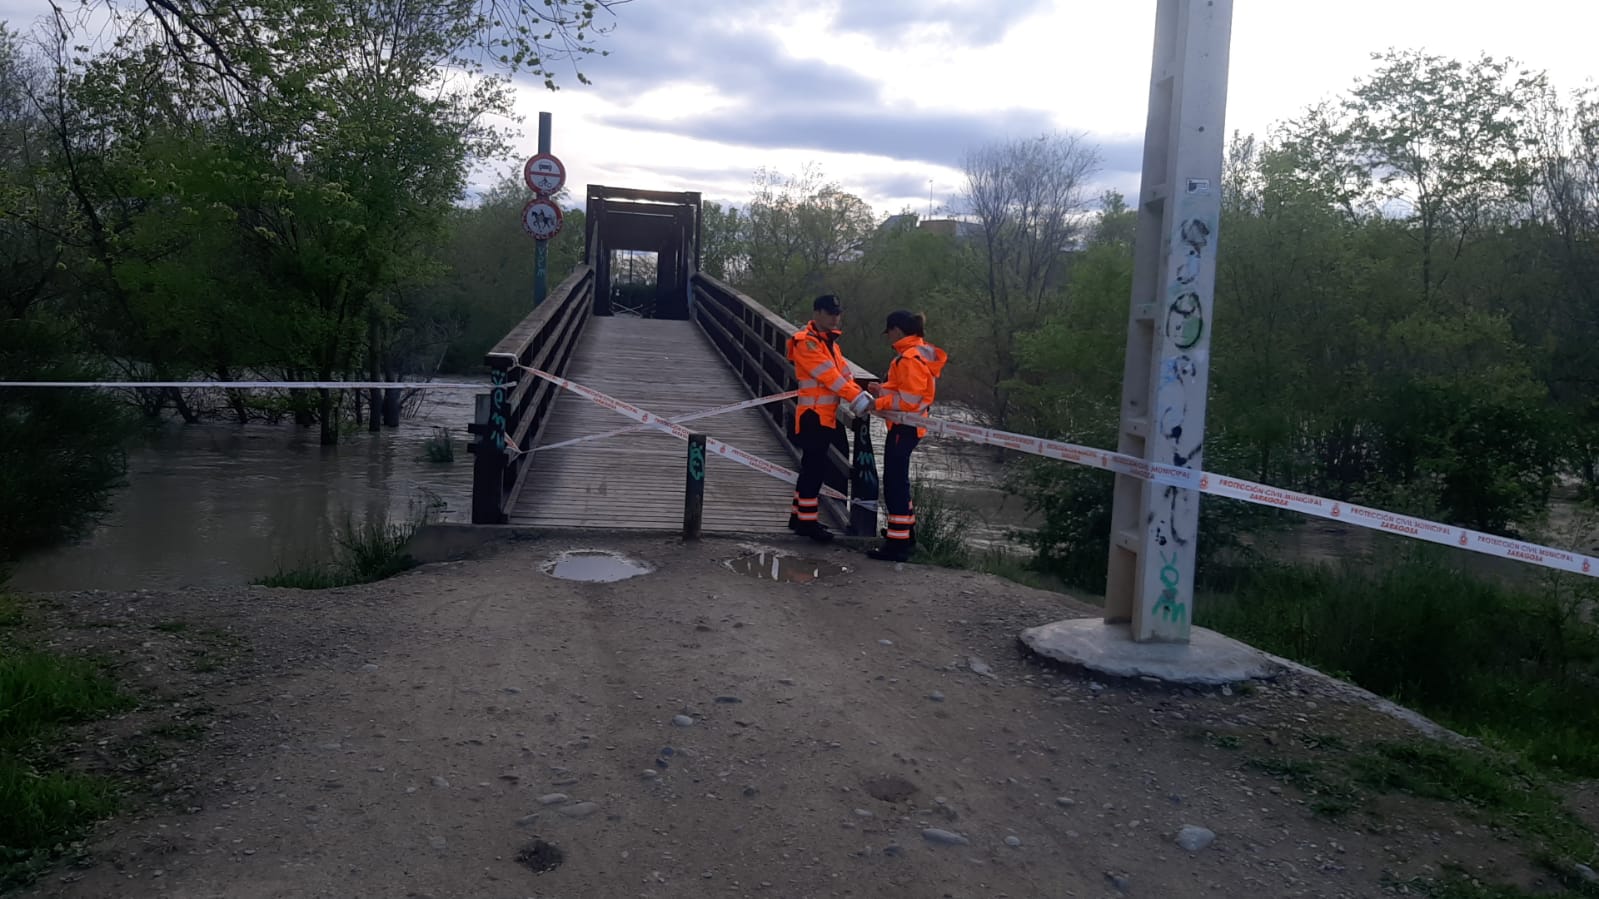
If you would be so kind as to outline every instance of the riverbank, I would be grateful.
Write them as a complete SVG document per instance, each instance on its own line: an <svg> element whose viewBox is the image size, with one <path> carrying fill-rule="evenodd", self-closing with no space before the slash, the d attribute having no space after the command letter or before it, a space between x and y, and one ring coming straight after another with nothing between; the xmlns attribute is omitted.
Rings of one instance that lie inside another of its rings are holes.
<svg viewBox="0 0 1599 899"><path fill-rule="evenodd" d="M802 548L824 574L807 584L757 580L722 564L744 550L738 543L639 537L604 542L655 569L641 578L609 584L553 580L540 566L576 543L551 538L498 545L472 561L429 565L382 583L318 592L248 588L31 597L30 638L55 651L101 655L141 699L138 710L81 728L61 756L70 767L132 773L127 809L84 843L82 864L48 873L25 896L605 896L1202 895L1246 888L1265 896L1379 897L1463 876L1534 891L1555 889L1593 839L1540 784L1502 774L1498 761L1434 744L1313 675L1206 691L1096 681L1016 651L1020 629L1095 611L1077 601L979 574L871 564L841 549ZM1507 787L1489 796L1465 792L1464 769Z"/></svg>

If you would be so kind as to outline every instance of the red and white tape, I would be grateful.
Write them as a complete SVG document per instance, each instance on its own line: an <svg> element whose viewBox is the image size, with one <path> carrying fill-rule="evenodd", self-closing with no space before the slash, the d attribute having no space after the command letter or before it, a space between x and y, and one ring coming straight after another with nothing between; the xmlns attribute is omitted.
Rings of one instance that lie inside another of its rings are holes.
<svg viewBox="0 0 1599 899"><path fill-rule="evenodd" d="M789 391L674 417L668 420L670 424L684 424L698 420L732 413L798 397L798 391ZM556 443L517 451L521 453L541 453L646 430L655 430L653 425L640 424L610 431L570 439Z"/></svg>
<svg viewBox="0 0 1599 899"><path fill-rule="evenodd" d="M651 413L589 387L528 366L516 365L516 369L524 371L586 398L597 405L611 410L640 424L669 434L687 442L692 432L673 420ZM706 447L708 451L792 485L798 481L797 473L716 439L706 436ZM877 502L852 500L835 489L823 486L821 493L829 498L873 509L877 508Z"/></svg>
<svg viewBox="0 0 1599 899"><path fill-rule="evenodd" d="M1153 463L1130 455L906 413L878 412L879 416L895 423L925 428L930 433L1013 450L1123 474L1161 484L1199 490L1203 493L1299 512L1313 516L1581 575L1599 578L1599 557L1492 535L1470 529L1297 492L1203 471Z"/></svg>

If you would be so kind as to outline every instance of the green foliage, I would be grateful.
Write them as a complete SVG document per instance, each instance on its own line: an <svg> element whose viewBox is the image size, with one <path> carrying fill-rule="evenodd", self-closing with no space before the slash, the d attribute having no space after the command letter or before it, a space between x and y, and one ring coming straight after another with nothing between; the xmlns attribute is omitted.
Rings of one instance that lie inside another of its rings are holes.
<svg viewBox="0 0 1599 899"><path fill-rule="evenodd" d="M1599 671L1599 631L1584 610L1599 598L1599 588L1575 575L1553 575L1537 587L1508 587L1458 572L1431 549L1419 550L1381 565L1343 568L1260 566L1243 579L1234 595L1209 597L1198 603L1198 623L1270 651L1345 676L1361 686L1410 705L1466 733L1490 739L1515 750L1532 765L1576 776L1599 776L1599 712L1585 695Z"/></svg>
<svg viewBox="0 0 1599 899"><path fill-rule="evenodd" d="M764 168L756 171L753 196L740 221L741 231L737 245L743 252L739 283L779 315L803 319L810 312L809 299L827 290L828 277L864 248L874 229L874 213L863 200L824 178L819 168L807 165L797 177Z"/></svg>
<svg viewBox="0 0 1599 899"><path fill-rule="evenodd" d="M107 510L113 490L120 485L124 470L123 442L129 434L123 409L103 395L79 390L0 390L0 581L7 567L23 555L81 536ZM34 315L24 319L0 320L0 380L82 380L92 373L69 359L73 346L65 328Z"/></svg>
<svg viewBox="0 0 1599 899"><path fill-rule="evenodd" d="M424 458L431 463L440 464L449 464L455 462L454 443L451 433L447 428L435 427L432 435L424 442Z"/></svg>
<svg viewBox="0 0 1599 899"><path fill-rule="evenodd" d="M973 553L964 536L974 521L972 513L951 500L948 495L919 479L913 485L913 499L916 515L916 562L954 568L966 567L972 562Z"/></svg>
<svg viewBox="0 0 1599 899"><path fill-rule="evenodd" d="M101 778L48 769L39 759L49 758L41 749L62 726L109 715L132 704L93 662L30 651L10 651L0 659L0 889L27 881L67 843L79 837L95 821L114 811L117 792L111 783Z"/></svg>
<svg viewBox="0 0 1599 899"><path fill-rule="evenodd" d="M535 259L533 241L521 226L520 212L530 197L518 174L501 178L474 206L454 210L450 216L447 236L439 252L449 270L429 291L441 318L449 322L452 335L442 362L443 371L481 371L484 356L493 345L533 310ZM552 292L582 261L585 216L581 210L565 211L563 230L547 244L547 285Z"/></svg>
<svg viewBox="0 0 1599 899"><path fill-rule="evenodd" d="M1402 794L1454 806L1450 812L1473 817L1489 827L1519 837L1529 854L1559 877L1563 884L1576 895L1596 895L1592 885L1583 883L1575 870L1575 860L1592 859L1599 846L1594 833L1572 815L1544 778L1502 753L1442 742L1378 741L1353 746L1319 742L1305 745L1311 752L1288 751L1272 757L1247 759L1242 766L1278 779L1312 798L1309 806L1320 814L1341 817L1363 812L1374 818L1372 795ZM1456 899L1531 899L1531 895L1511 886L1486 881L1490 878L1446 865L1442 876L1385 882L1410 894Z"/></svg>
<svg viewBox="0 0 1599 899"><path fill-rule="evenodd" d="M352 515L347 515L335 539L336 545L331 562L295 569L283 570L254 582L259 586L302 589L324 589L356 585L386 579L414 567L416 563L405 551L406 544L426 521L427 510L417 511L413 508L413 514L406 520L394 522L382 514L357 523Z"/></svg>

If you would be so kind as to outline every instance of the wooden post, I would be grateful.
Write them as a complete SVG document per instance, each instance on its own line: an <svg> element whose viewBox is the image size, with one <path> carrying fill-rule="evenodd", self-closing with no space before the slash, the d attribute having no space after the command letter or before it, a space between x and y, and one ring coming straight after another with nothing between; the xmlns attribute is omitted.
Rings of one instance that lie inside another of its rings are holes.
<svg viewBox="0 0 1599 899"><path fill-rule="evenodd" d="M502 505L505 491L504 481L508 463L506 452L508 412L508 368L495 365L491 371L493 389L485 404L483 396L478 399L477 410L482 432L473 448L474 460L472 519L473 524L505 524L506 518Z"/></svg>
<svg viewBox="0 0 1599 899"><path fill-rule="evenodd" d="M683 535L685 540L697 540L701 535L706 454L706 435L696 433L690 435L688 443L686 477L684 499L684 516Z"/></svg>
<svg viewBox="0 0 1599 899"><path fill-rule="evenodd" d="M862 415L855 418L852 424L853 442L852 464L850 482L850 496L853 501L875 502L879 499L879 479L871 436L870 417ZM879 517L875 507L864 507L852 501L850 508L850 533L855 536L873 537L877 533Z"/></svg>

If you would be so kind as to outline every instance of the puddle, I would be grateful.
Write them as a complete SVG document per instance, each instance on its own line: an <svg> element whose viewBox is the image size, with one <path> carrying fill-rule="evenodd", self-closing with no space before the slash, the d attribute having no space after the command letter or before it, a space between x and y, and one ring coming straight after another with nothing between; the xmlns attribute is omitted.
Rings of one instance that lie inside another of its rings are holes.
<svg viewBox="0 0 1599 899"><path fill-rule="evenodd" d="M810 583L825 577L848 573L852 569L834 563L792 556L781 555L775 552L757 552L730 560L725 564L736 572L765 580L803 584Z"/></svg>
<svg viewBox="0 0 1599 899"><path fill-rule="evenodd" d="M650 566L613 552L593 550L579 550L565 553L544 565L544 572L556 578L576 581L605 583L619 581L649 573L653 570Z"/></svg>
<svg viewBox="0 0 1599 899"><path fill-rule="evenodd" d="M555 870L564 862L564 853L556 846L541 839L536 839L522 848L515 857L517 861L537 873L544 873Z"/></svg>
<svg viewBox="0 0 1599 899"><path fill-rule="evenodd" d="M917 786L902 778L889 776L874 778L866 781L863 785L865 792L877 799L886 802L897 803L908 799L918 791Z"/></svg>

